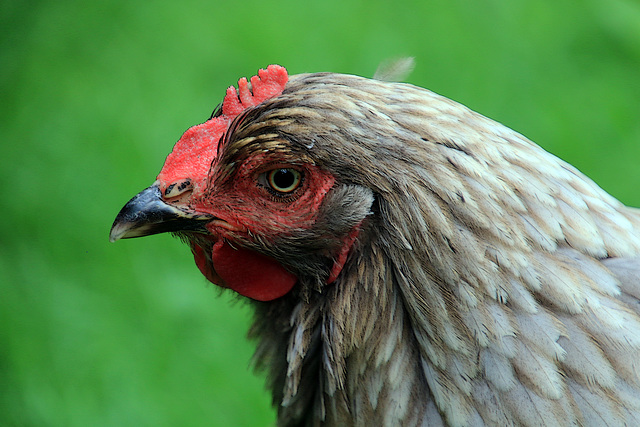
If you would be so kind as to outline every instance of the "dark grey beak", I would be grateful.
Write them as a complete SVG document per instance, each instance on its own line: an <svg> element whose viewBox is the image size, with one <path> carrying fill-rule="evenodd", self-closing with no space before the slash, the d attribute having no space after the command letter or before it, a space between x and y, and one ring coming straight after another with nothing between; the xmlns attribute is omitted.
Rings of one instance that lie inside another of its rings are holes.
<svg viewBox="0 0 640 427"><path fill-rule="evenodd" d="M162 198L159 187L154 184L136 195L124 206L118 214L111 228L110 237L111 242L125 238L133 238L168 232L184 231L207 232L204 225L215 217L204 214L197 214L183 210L166 203Z"/></svg>

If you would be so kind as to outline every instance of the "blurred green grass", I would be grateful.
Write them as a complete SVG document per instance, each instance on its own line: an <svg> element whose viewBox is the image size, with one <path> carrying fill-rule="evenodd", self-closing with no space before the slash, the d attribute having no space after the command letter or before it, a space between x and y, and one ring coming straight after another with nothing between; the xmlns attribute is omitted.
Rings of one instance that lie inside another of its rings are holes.
<svg viewBox="0 0 640 427"><path fill-rule="evenodd" d="M128 198L153 181L173 143L186 128L207 118L230 84L273 62L286 66L290 72L335 71L371 76L381 59L402 55L416 56L417 68L408 80L452 98L519 131L588 174L598 184L627 204L640 205L640 5L633 0L537 1L410 1L240 2L136 2L25 1L5 0L0 6L0 116L2 204L0 236L0 426L248 426L272 424L275 415L262 381L248 370L253 345L244 339L251 315L249 308L228 294L221 295L200 276L186 247L166 235L108 244L107 234L115 215Z"/></svg>

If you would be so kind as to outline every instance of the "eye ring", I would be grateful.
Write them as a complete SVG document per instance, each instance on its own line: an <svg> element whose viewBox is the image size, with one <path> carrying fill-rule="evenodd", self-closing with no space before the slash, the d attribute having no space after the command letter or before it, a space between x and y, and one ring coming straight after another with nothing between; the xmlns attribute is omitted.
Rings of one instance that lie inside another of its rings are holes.
<svg viewBox="0 0 640 427"><path fill-rule="evenodd" d="M302 181L302 174L294 168L279 168L269 171L267 174L267 182L273 191L283 194L287 194L291 193L299 187Z"/></svg>

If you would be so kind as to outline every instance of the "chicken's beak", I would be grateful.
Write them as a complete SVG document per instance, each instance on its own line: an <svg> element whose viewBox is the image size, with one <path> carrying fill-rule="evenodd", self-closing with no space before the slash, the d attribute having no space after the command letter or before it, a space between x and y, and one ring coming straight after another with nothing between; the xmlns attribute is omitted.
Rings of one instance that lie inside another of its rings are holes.
<svg viewBox="0 0 640 427"><path fill-rule="evenodd" d="M165 202L162 197L159 187L154 184L136 195L124 206L118 214L112 226L110 233L110 242L125 238L132 238L146 236L166 232L187 231L206 232L205 224L213 219L211 215L193 213L180 209Z"/></svg>

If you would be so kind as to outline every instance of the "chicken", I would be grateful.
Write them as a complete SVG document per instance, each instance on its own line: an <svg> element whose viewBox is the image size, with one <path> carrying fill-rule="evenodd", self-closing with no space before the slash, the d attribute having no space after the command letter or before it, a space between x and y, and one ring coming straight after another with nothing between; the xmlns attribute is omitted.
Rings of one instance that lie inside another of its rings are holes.
<svg viewBox="0 0 640 427"><path fill-rule="evenodd" d="M171 231L189 245L199 269L209 281L243 295L255 305L255 321L249 336L257 340L256 367L266 372L280 426L309 425L356 426L433 425L466 426L640 425L640 212L623 205L574 168L517 133L450 100L415 86L331 73L288 75L283 67L270 66L249 81L241 78L238 91L230 87L222 105L209 120L188 130L176 144L155 182L126 204L113 223L111 241Z"/></svg>

